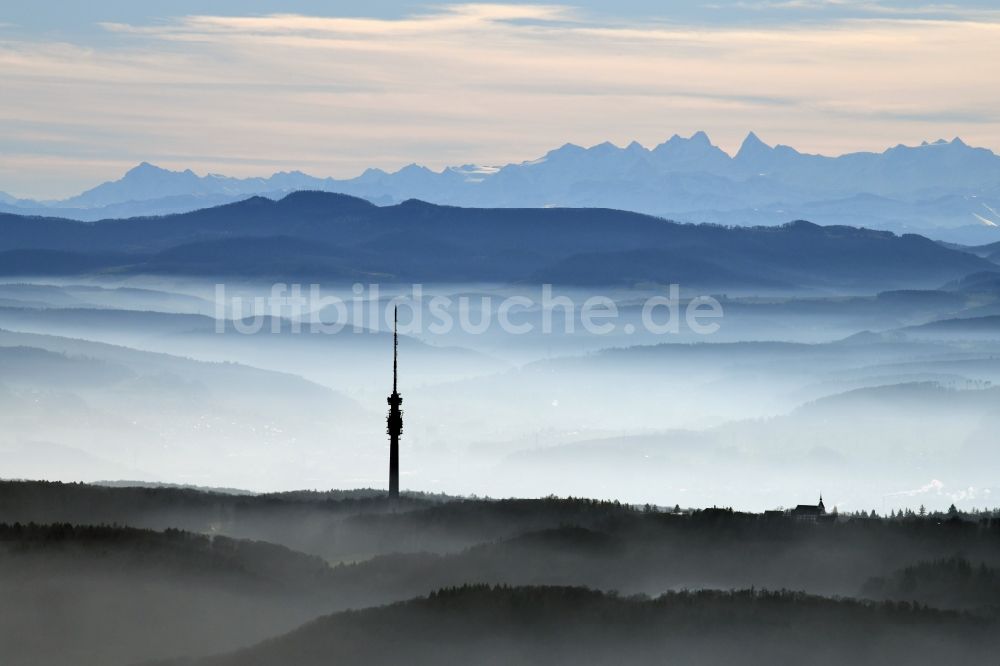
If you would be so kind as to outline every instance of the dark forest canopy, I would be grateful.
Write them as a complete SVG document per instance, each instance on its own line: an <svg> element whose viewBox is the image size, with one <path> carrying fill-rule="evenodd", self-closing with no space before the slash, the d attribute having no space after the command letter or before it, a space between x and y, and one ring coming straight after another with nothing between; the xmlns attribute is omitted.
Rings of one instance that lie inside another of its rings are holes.
<svg viewBox="0 0 1000 666"><path fill-rule="evenodd" d="M906 514L887 519L858 514L821 522L724 509L684 510L573 498L490 500L411 496L392 506L378 492L314 492L246 496L180 488L118 487L38 482L4 482L0 484L0 586L9 610L0 617L0 637L12 665L54 663L101 666L228 652L289 631L318 616L327 615L280 639L203 664L312 664L313 657L349 663L386 663L410 654L412 663L482 663L475 655L491 646L498 663L659 663L664 653L689 655L711 635L718 637L710 663L816 662L819 653L833 662L884 663L934 657L978 658L992 643L1000 600L1000 521L990 513ZM388 618L399 630L388 643L377 627ZM63 637L57 642L35 642L38 626ZM454 649L443 653L431 649L443 641ZM948 613L926 607L963 610L969 614ZM750 645L749 657L730 659Z"/></svg>
<svg viewBox="0 0 1000 666"><path fill-rule="evenodd" d="M947 558L961 552L974 561L1000 567L1000 521L991 514L909 514L889 519L843 515L824 523L720 509L686 511L571 498L434 501L410 496L394 506L381 497L362 493L363 498L327 499L324 493L239 496L169 488L121 488L38 482L0 483L0 520L9 523L70 523L80 525L117 525L156 530L178 528L191 532L274 543L344 565L338 580L345 595L390 600L468 581L585 584L608 589L643 592L679 585L710 584L717 587L760 585L806 589L838 594L855 594L867 580L925 560Z"/></svg>
<svg viewBox="0 0 1000 666"><path fill-rule="evenodd" d="M665 664L763 664L786 663L835 664L934 663L989 659L999 643L993 622L901 603L877 603L827 599L790 592L734 591L671 592L653 599L621 597L578 588L462 586L398 605L324 617L290 634L229 655L182 663L200 666L317 666L330 663L491 664Z"/></svg>

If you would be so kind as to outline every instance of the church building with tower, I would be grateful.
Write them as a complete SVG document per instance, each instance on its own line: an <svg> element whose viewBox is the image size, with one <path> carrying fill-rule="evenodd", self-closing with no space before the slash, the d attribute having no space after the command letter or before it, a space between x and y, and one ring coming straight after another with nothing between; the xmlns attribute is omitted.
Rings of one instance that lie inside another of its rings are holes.
<svg viewBox="0 0 1000 666"><path fill-rule="evenodd" d="M399 439L403 426L401 406L402 398L399 393L397 384L398 366L398 309L394 307L393 338L393 391L387 399L389 407L389 413L387 419L387 433L390 438L389 473L389 499L395 499L399 498Z"/></svg>
<svg viewBox="0 0 1000 666"><path fill-rule="evenodd" d="M821 493L817 505L798 504L792 511L791 515L796 518L801 520L814 521L824 520L828 514L827 514L824 502Z"/></svg>
<svg viewBox="0 0 1000 666"><path fill-rule="evenodd" d="M839 514L835 506L831 512L827 511L822 495L820 493L818 504L814 505L810 504L800 504L791 509L777 509L764 511L763 516L768 519L789 519L806 522L837 522Z"/></svg>

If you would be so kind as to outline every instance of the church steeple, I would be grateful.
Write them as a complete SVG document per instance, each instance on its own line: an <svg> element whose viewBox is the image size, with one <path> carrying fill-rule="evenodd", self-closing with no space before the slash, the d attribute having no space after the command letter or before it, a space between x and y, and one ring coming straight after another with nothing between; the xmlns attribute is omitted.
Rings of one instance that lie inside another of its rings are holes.
<svg viewBox="0 0 1000 666"><path fill-rule="evenodd" d="M825 506L823 500L822 495L820 492L818 507L819 511L822 515L826 513Z"/></svg>
<svg viewBox="0 0 1000 666"><path fill-rule="evenodd" d="M387 420L387 432L390 438L389 477L389 499L397 499L399 495L399 438L402 432L402 412L400 408L402 399L398 392L398 308L394 308L393 337L393 392L386 400L390 408Z"/></svg>

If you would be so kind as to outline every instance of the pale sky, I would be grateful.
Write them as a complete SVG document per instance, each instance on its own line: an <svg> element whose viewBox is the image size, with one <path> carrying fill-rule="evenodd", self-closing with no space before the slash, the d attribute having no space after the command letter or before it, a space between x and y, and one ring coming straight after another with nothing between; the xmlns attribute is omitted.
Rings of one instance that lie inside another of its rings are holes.
<svg viewBox="0 0 1000 666"><path fill-rule="evenodd" d="M324 2L317 0L49 1L0 5L0 192L41 198L65 196L115 177L139 162L247 177L296 168L318 176L351 177L372 166L393 170L413 161L434 168L463 163L498 164L532 159L564 143L638 142L651 147L671 136L705 129L716 144L733 153L747 132L809 152L836 154L953 137L1000 152L1000 11L989 2L928 3L825 0L682 2L627 0L565 4L510 3Z"/></svg>

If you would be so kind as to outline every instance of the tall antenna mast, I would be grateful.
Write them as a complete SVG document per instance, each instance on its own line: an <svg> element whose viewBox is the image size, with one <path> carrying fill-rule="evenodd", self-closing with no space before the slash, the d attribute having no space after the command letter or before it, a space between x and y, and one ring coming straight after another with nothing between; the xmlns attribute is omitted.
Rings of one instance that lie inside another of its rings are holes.
<svg viewBox="0 0 1000 666"><path fill-rule="evenodd" d="M389 484L389 497L392 501L399 497L399 439L403 427L401 406L402 398L398 392L397 380L398 354L398 307L394 307L393 336L393 393L386 399L389 406L389 413L387 419L387 432L390 437Z"/></svg>
<svg viewBox="0 0 1000 666"><path fill-rule="evenodd" d="M394 306L394 325L393 329L394 335L394 345L393 368L393 391L397 392L397 368L398 346L398 334L397 330L398 320L398 306Z"/></svg>

